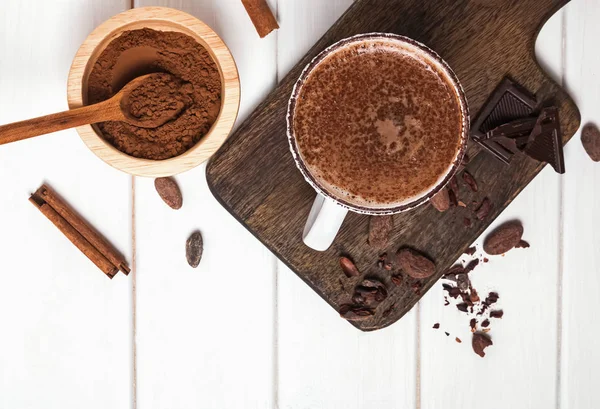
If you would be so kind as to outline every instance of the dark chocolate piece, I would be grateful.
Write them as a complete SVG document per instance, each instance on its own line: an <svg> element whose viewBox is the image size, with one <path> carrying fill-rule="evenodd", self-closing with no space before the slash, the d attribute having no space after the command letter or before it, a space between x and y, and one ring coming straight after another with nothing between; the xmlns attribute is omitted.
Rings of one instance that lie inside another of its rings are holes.
<svg viewBox="0 0 600 409"><path fill-rule="evenodd" d="M487 133L502 125L509 123L513 121L531 116L536 109L538 104L534 96L508 78L505 78L492 94L481 110L471 127L471 131L472 139L478 143L487 150L504 163L509 164L514 152L510 150L511 144L506 141L508 147L502 144L497 140L487 138Z"/></svg>
<svg viewBox="0 0 600 409"><path fill-rule="evenodd" d="M565 174L565 167L564 156L558 109L555 107L549 107L542 110L530 137L530 140L524 150L527 155L534 159L551 164L557 173L561 174Z"/></svg>

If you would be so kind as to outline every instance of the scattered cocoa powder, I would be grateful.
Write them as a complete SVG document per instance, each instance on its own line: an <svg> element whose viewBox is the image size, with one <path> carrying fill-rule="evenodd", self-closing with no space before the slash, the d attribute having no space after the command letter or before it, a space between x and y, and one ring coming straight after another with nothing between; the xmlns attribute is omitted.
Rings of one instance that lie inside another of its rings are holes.
<svg viewBox="0 0 600 409"><path fill-rule="evenodd" d="M155 160L163 160L180 155L192 147L206 135L216 120L220 110L221 102L222 85L218 68L207 50L190 36L181 33L157 31L145 28L125 32L110 42L95 62L88 79L88 88L87 103L92 104L106 100L113 96L128 82L140 75L157 72L170 73L181 81L181 93L174 100L187 106L179 116L161 126L151 129L140 128L123 122L105 122L97 125L103 136L109 143L130 156ZM139 105L141 115L149 114L151 110ZM148 99L156 97L153 93L147 92ZM159 91L162 97L164 91Z"/></svg>

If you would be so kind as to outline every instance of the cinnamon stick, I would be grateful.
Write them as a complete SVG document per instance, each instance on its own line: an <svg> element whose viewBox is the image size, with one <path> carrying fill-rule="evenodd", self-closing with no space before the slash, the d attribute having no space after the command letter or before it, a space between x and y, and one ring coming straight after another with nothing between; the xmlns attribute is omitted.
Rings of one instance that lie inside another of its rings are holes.
<svg viewBox="0 0 600 409"><path fill-rule="evenodd" d="M38 208L64 235L85 255L101 270L111 279L117 274L118 270L113 264L96 249L71 225L52 208L48 204L44 203ZM37 206L37 204L33 198L29 200Z"/></svg>
<svg viewBox="0 0 600 409"><path fill-rule="evenodd" d="M34 195L40 197L43 201L47 203L82 235L88 241L98 250L114 265L127 276L130 270L123 256L118 253L103 237L88 224L65 202L51 188L46 185L42 185Z"/></svg>
<svg viewBox="0 0 600 409"><path fill-rule="evenodd" d="M241 0L260 37L263 38L273 31L279 28L279 26L266 0Z"/></svg>
<svg viewBox="0 0 600 409"><path fill-rule="evenodd" d="M115 276L120 269L127 275L130 271L124 258L96 231L88 224L65 202L47 185L43 185L28 199L81 251L101 270L111 279Z"/></svg>

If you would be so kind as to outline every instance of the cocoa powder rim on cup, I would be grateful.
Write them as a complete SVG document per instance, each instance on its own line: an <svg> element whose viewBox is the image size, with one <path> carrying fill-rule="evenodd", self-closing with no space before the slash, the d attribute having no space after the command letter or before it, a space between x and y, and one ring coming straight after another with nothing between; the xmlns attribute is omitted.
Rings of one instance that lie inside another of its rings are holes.
<svg viewBox="0 0 600 409"><path fill-rule="evenodd" d="M470 115L465 92L455 73L447 63L434 51L425 45L413 39L400 35L388 33L375 33L360 34L340 40L320 52L303 70L295 84L288 105L288 110L286 115L287 127L287 136L289 145L294 161L307 183L320 194L346 209L360 214L375 215L390 215L413 209L428 202L436 194L454 177L466 152L470 125ZM348 45L365 40L395 41L410 46L429 57L428 63L434 63L440 75L445 76L447 81L452 85L460 110L462 120L461 129L461 146L454 160L450 165L446 173L432 189L426 190L420 195L413 197L402 203L386 207L370 207L352 203L333 194L320 182L310 172L301 157L295 138L293 127L296 104L299 93L310 73L333 52Z"/></svg>

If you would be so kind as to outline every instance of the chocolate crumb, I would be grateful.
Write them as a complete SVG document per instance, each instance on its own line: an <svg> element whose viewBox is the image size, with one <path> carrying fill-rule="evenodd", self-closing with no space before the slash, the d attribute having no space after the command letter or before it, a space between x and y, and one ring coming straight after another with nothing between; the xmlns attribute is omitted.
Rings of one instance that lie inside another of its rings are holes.
<svg viewBox="0 0 600 409"><path fill-rule="evenodd" d="M485 304L489 305L493 304L497 302L499 298L499 295L495 292L490 292L486 298L484 302Z"/></svg>
<svg viewBox="0 0 600 409"><path fill-rule="evenodd" d="M490 321L487 319L486 319L482 322L481 326L485 328L486 328L490 325Z"/></svg>
<svg viewBox="0 0 600 409"><path fill-rule="evenodd" d="M444 301L444 306L448 306L450 304L447 298L445 296Z"/></svg>
<svg viewBox="0 0 600 409"><path fill-rule="evenodd" d="M477 324L477 320L474 318L473 317L470 321L470 327L472 332L474 332L476 329Z"/></svg>
<svg viewBox="0 0 600 409"><path fill-rule="evenodd" d="M524 240L520 240L518 244L514 247L517 248L521 248L525 249L526 248L530 248L530 244L526 241Z"/></svg>
<svg viewBox="0 0 600 409"><path fill-rule="evenodd" d="M461 339L457 337L455 339L457 343L462 343Z"/></svg>
<svg viewBox="0 0 600 409"><path fill-rule="evenodd" d="M488 263L489 261L489 259L488 258L484 258L483 261L484 263Z"/></svg>
<svg viewBox="0 0 600 409"><path fill-rule="evenodd" d="M435 323L432 328L435 329L439 329L440 325L439 323Z"/></svg>
<svg viewBox="0 0 600 409"><path fill-rule="evenodd" d="M494 310L490 312L490 317L492 318L496 318L501 319L503 316L503 310Z"/></svg>
<svg viewBox="0 0 600 409"><path fill-rule="evenodd" d="M476 250L476 246L471 246L473 247L469 247L464 253L465 254L471 256L475 254Z"/></svg>
<svg viewBox="0 0 600 409"><path fill-rule="evenodd" d="M472 303L476 303L480 301L480 297L479 297L477 292L476 289L472 288L471 289L470 300Z"/></svg>
<svg viewBox="0 0 600 409"><path fill-rule="evenodd" d="M484 350L493 344L492 340L486 335L481 333L473 333L472 345L474 352L483 358L485 354Z"/></svg>
<svg viewBox="0 0 600 409"><path fill-rule="evenodd" d="M472 175L469 172L465 171L463 173L463 180L468 187L469 187L472 192L477 192L478 190L478 186L476 181Z"/></svg>
<svg viewBox="0 0 600 409"><path fill-rule="evenodd" d="M467 273L467 274L473 271L479 264L479 259L475 259L471 261L470 261L465 268L465 273Z"/></svg>
<svg viewBox="0 0 600 409"><path fill-rule="evenodd" d="M487 218L493 208L493 205L491 201L486 197L479 206L476 210L476 216L479 220L483 220Z"/></svg>
<svg viewBox="0 0 600 409"><path fill-rule="evenodd" d="M462 312L468 312L468 304L466 303L461 303L456 305L457 309Z"/></svg>
<svg viewBox="0 0 600 409"><path fill-rule="evenodd" d="M446 336L447 336L451 335L447 332L445 332Z"/></svg>

